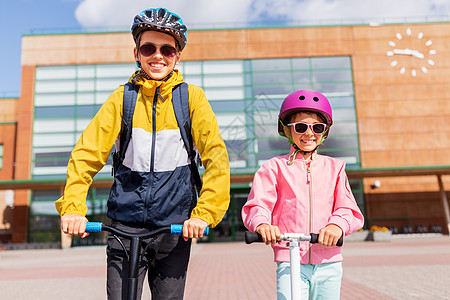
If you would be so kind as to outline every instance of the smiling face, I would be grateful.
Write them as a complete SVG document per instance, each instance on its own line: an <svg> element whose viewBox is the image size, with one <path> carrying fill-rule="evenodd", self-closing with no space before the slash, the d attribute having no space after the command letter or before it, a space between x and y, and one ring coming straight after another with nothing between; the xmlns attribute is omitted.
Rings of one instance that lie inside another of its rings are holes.
<svg viewBox="0 0 450 300"><path fill-rule="evenodd" d="M315 150L317 146L319 146L322 140L323 133L319 134L314 133L311 127L308 127L307 131L300 134L295 131L293 126L287 126L287 128L289 135L300 150L304 151L303 156L305 159L309 159L311 156L311 151ZM290 117L289 123L295 123L300 122L310 124L324 123L324 120L314 113L306 112L297 112Z"/></svg>
<svg viewBox="0 0 450 300"><path fill-rule="evenodd" d="M140 46L148 44L152 44L156 46L156 50L153 54L146 56L140 53L138 48L134 49L135 60L141 63L142 68L152 79L159 80L164 78L173 71L181 56L181 52L177 50L175 56L171 57L164 56L161 52L161 47L166 46L177 48L175 40L171 35L156 31L149 30L142 33L140 37Z"/></svg>

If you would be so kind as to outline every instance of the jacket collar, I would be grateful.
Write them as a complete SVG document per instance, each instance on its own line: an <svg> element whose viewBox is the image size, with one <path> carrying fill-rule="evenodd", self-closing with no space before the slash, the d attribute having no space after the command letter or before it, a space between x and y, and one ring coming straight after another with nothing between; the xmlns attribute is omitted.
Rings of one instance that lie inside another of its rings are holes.
<svg viewBox="0 0 450 300"><path fill-rule="evenodd" d="M312 153L311 157L311 161L313 161L317 160L320 156L317 152L317 150L316 150ZM306 161L303 156L300 152L298 152L295 157L294 160L299 160ZM293 155L293 153L297 150L291 145L290 149L289 156Z"/></svg>
<svg viewBox="0 0 450 300"><path fill-rule="evenodd" d="M151 79L146 79L145 77L141 76L136 77L140 71L136 71L130 78L128 82L133 83L133 78L137 78L133 84L141 86L141 90L144 95L149 96L153 96L157 87L159 87L159 92L163 99L167 99L167 96L172 93L172 89L177 85L183 82L183 76L179 70L175 69L173 72L172 76L165 81L159 81Z"/></svg>

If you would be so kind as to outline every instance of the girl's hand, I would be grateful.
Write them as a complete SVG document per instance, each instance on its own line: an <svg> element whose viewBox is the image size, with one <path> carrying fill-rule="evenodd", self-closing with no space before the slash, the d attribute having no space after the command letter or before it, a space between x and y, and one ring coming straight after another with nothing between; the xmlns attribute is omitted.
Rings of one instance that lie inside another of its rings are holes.
<svg viewBox="0 0 450 300"><path fill-rule="evenodd" d="M319 231L319 234L318 243L323 246L328 247L336 246L337 243L339 239L342 235L343 233L342 229L338 226L334 224L329 224L324 228Z"/></svg>
<svg viewBox="0 0 450 300"><path fill-rule="evenodd" d="M277 226L273 226L268 224L260 224L256 229L255 231L261 235L263 240L264 241L266 245L273 244L275 244L277 241L281 236L280 230Z"/></svg>

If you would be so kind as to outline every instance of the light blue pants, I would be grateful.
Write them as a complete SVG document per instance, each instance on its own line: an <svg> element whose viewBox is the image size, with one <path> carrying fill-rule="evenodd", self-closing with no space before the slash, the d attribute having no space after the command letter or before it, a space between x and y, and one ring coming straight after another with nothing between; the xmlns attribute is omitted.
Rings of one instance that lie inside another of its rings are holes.
<svg viewBox="0 0 450 300"><path fill-rule="evenodd" d="M301 299L305 299L314 300L323 299L327 300L340 299L340 292L342 273L342 262L334 262L315 265L301 265L301 283L297 283L301 285ZM277 268L276 272L277 276L277 300L291 300L290 266L290 262L277 262Z"/></svg>

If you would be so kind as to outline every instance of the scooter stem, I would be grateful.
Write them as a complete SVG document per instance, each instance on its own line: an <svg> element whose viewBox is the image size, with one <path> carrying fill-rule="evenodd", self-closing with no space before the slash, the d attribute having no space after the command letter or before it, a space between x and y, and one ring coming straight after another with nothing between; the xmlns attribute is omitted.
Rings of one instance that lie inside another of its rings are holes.
<svg viewBox="0 0 450 300"><path fill-rule="evenodd" d="M291 283L291 294L292 300L301 300L301 280L300 259L299 242L296 238L289 241L290 255L290 261Z"/></svg>

